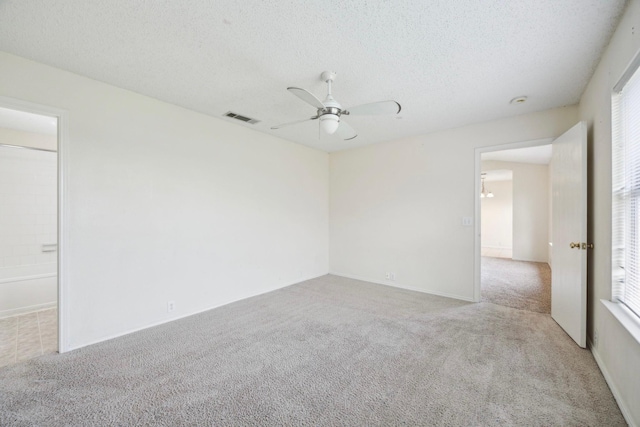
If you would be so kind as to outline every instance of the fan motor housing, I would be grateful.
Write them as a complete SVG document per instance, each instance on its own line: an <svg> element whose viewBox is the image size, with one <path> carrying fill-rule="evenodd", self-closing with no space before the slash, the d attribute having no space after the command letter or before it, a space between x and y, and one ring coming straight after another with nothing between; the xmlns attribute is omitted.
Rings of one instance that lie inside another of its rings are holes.
<svg viewBox="0 0 640 427"><path fill-rule="evenodd" d="M321 116L327 114L331 114L339 116L342 114L342 110L340 108L334 107L327 107L323 109L318 109L318 116Z"/></svg>

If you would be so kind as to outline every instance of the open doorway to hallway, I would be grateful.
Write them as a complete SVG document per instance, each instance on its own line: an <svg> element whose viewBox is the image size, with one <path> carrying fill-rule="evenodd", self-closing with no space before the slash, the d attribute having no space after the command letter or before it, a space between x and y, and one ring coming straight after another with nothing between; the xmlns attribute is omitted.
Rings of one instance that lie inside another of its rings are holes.
<svg viewBox="0 0 640 427"><path fill-rule="evenodd" d="M551 215L551 183L550 178L551 144L533 147L487 152L481 155L480 213L481 219L481 259L480 300L509 307L550 314L551 306L551 253L550 249Z"/></svg>
<svg viewBox="0 0 640 427"><path fill-rule="evenodd" d="M58 161L57 118L0 107L0 259L0 367L58 351Z"/></svg>
<svg viewBox="0 0 640 427"><path fill-rule="evenodd" d="M482 225L481 234L482 238L481 251L482 256L511 259L513 254L513 198L512 169L490 169L481 171L481 205Z"/></svg>

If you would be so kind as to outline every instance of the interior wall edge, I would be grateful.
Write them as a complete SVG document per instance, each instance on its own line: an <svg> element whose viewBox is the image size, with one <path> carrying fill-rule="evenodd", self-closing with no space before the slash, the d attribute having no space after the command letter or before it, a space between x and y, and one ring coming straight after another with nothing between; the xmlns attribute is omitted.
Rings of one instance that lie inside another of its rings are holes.
<svg viewBox="0 0 640 427"><path fill-rule="evenodd" d="M405 285L395 281L382 281L361 276L346 273L334 272L329 272L329 274L342 277L373 283L377 284L421 293L431 295L465 301L470 302L474 302L473 298L461 295L427 290L413 286Z"/></svg>

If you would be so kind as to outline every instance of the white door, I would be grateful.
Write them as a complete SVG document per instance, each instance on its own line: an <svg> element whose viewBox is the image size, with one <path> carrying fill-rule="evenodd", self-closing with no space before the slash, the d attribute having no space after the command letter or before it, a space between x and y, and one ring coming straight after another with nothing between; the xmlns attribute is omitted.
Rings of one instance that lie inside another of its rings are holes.
<svg viewBox="0 0 640 427"><path fill-rule="evenodd" d="M554 141L552 145L552 248L552 289L551 312L552 317L580 347L586 347L586 304L587 228L587 130L585 122L580 122Z"/></svg>

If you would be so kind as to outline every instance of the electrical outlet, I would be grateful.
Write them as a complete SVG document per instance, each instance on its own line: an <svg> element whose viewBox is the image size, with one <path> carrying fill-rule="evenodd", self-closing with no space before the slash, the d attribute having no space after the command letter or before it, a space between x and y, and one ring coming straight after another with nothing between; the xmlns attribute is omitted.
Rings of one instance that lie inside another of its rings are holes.
<svg viewBox="0 0 640 427"><path fill-rule="evenodd" d="M170 313L174 311L175 309L175 302L173 301L169 301L167 304L167 312Z"/></svg>
<svg viewBox="0 0 640 427"><path fill-rule="evenodd" d="M594 337L593 342L594 346L598 347L598 330L596 330L598 329L594 330Z"/></svg>
<svg viewBox="0 0 640 427"><path fill-rule="evenodd" d="M395 273L391 272L390 275L390 279L391 281L395 281Z"/></svg>
<svg viewBox="0 0 640 427"><path fill-rule="evenodd" d="M391 278L391 273L387 272L385 275L385 279L388 280L392 279Z"/></svg>

